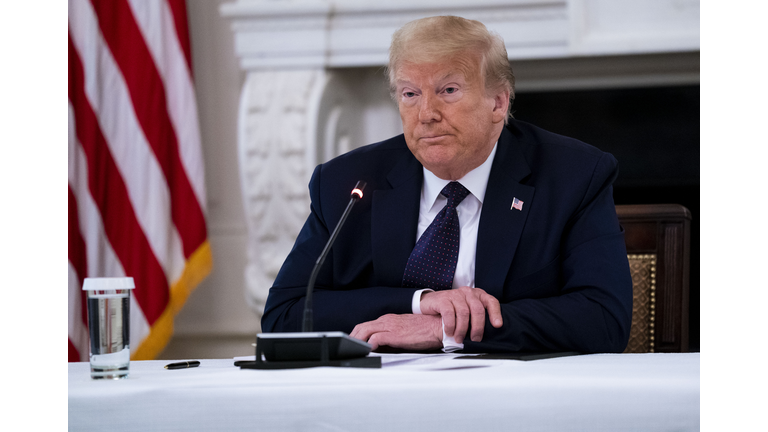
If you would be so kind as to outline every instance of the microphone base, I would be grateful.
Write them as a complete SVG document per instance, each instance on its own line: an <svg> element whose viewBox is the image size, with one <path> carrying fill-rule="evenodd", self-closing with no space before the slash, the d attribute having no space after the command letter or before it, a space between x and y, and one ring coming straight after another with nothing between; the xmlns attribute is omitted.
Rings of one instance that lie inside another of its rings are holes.
<svg viewBox="0 0 768 432"><path fill-rule="evenodd" d="M363 358L335 360L287 361L264 361L242 362L238 364L241 369L260 369L265 370L288 369L294 369L316 367L341 367L364 368L381 368L381 357L363 357Z"/></svg>
<svg viewBox="0 0 768 432"><path fill-rule="evenodd" d="M328 366L335 367L381 368L381 357L367 357L371 350L371 346L365 342L355 339L342 332L299 332L297 333L262 333L257 336L255 361L249 362L238 362L238 367L250 369L291 369Z"/></svg>

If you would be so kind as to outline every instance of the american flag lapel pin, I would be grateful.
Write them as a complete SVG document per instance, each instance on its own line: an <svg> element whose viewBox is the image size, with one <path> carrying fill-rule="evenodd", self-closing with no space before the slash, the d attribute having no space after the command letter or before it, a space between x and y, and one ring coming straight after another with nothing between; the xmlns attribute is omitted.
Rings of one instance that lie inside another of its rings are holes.
<svg viewBox="0 0 768 432"><path fill-rule="evenodd" d="M510 209L516 209L520 211L522 211L522 209L524 202L520 200L515 197L513 197L513 200L512 205Z"/></svg>

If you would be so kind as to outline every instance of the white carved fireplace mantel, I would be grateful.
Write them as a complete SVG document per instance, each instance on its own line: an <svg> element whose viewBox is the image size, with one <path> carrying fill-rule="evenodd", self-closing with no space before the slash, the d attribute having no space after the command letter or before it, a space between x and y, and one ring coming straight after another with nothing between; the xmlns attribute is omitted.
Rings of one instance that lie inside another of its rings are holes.
<svg viewBox="0 0 768 432"><path fill-rule="evenodd" d="M346 151L402 132L396 107L390 99L381 66L386 65L391 34L409 20L436 15L457 15L481 21L503 37L517 77L517 88L539 89L662 83L698 83L699 0L439 0L390 0L386 1L340 0L240 0L222 5L221 14L232 21L236 53L247 75L241 94L238 123L238 144L241 181L248 233L247 297L254 311L260 315L270 287L309 211L307 184L314 166Z"/></svg>

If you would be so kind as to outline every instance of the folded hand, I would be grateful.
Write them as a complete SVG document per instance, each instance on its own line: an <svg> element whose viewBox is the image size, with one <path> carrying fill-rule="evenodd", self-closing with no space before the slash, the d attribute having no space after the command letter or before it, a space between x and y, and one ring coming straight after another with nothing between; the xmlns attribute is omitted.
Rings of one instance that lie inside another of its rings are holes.
<svg viewBox="0 0 768 432"><path fill-rule="evenodd" d="M442 319L446 335L453 336L456 342L461 343L464 339L471 323L470 339L476 342L481 341L483 336L485 323L485 312L487 311L491 325L496 328L502 327L503 322L499 303L496 298L479 288L465 286L457 289L429 292L423 292L421 299L420 306L422 314L429 315L439 315Z"/></svg>
<svg viewBox="0 0 768 432"><path fill-rule="evenodd" d="M435 315L422 315L406 314L402 315L392 314L386 314L375 320L359 324L353 329L350 336L367 342L372 345L374 350L381 346L420 351L434 349L442 347L442 327L440 317Z"/></svg>

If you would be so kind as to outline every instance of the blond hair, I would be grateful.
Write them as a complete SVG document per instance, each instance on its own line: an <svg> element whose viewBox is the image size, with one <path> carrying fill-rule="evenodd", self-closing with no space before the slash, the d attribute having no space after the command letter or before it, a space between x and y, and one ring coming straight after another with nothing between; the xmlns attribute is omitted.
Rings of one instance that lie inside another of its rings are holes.
<svg viewBox="0 0 768 432"><path fill-rule="evenodd" d="M510 101L514 100L514 76L508 60L503 39L494 32L490 32L482 22L454 16L435 16L409 22L393 33L387 69L392 96L395 97L396 87L396 73L402 63L425 63L440 62L449 59L457 62L467 74L466 62L479 60L480 72L484 79L486 91L491 92L506 88L510 93Z"/></svg>

